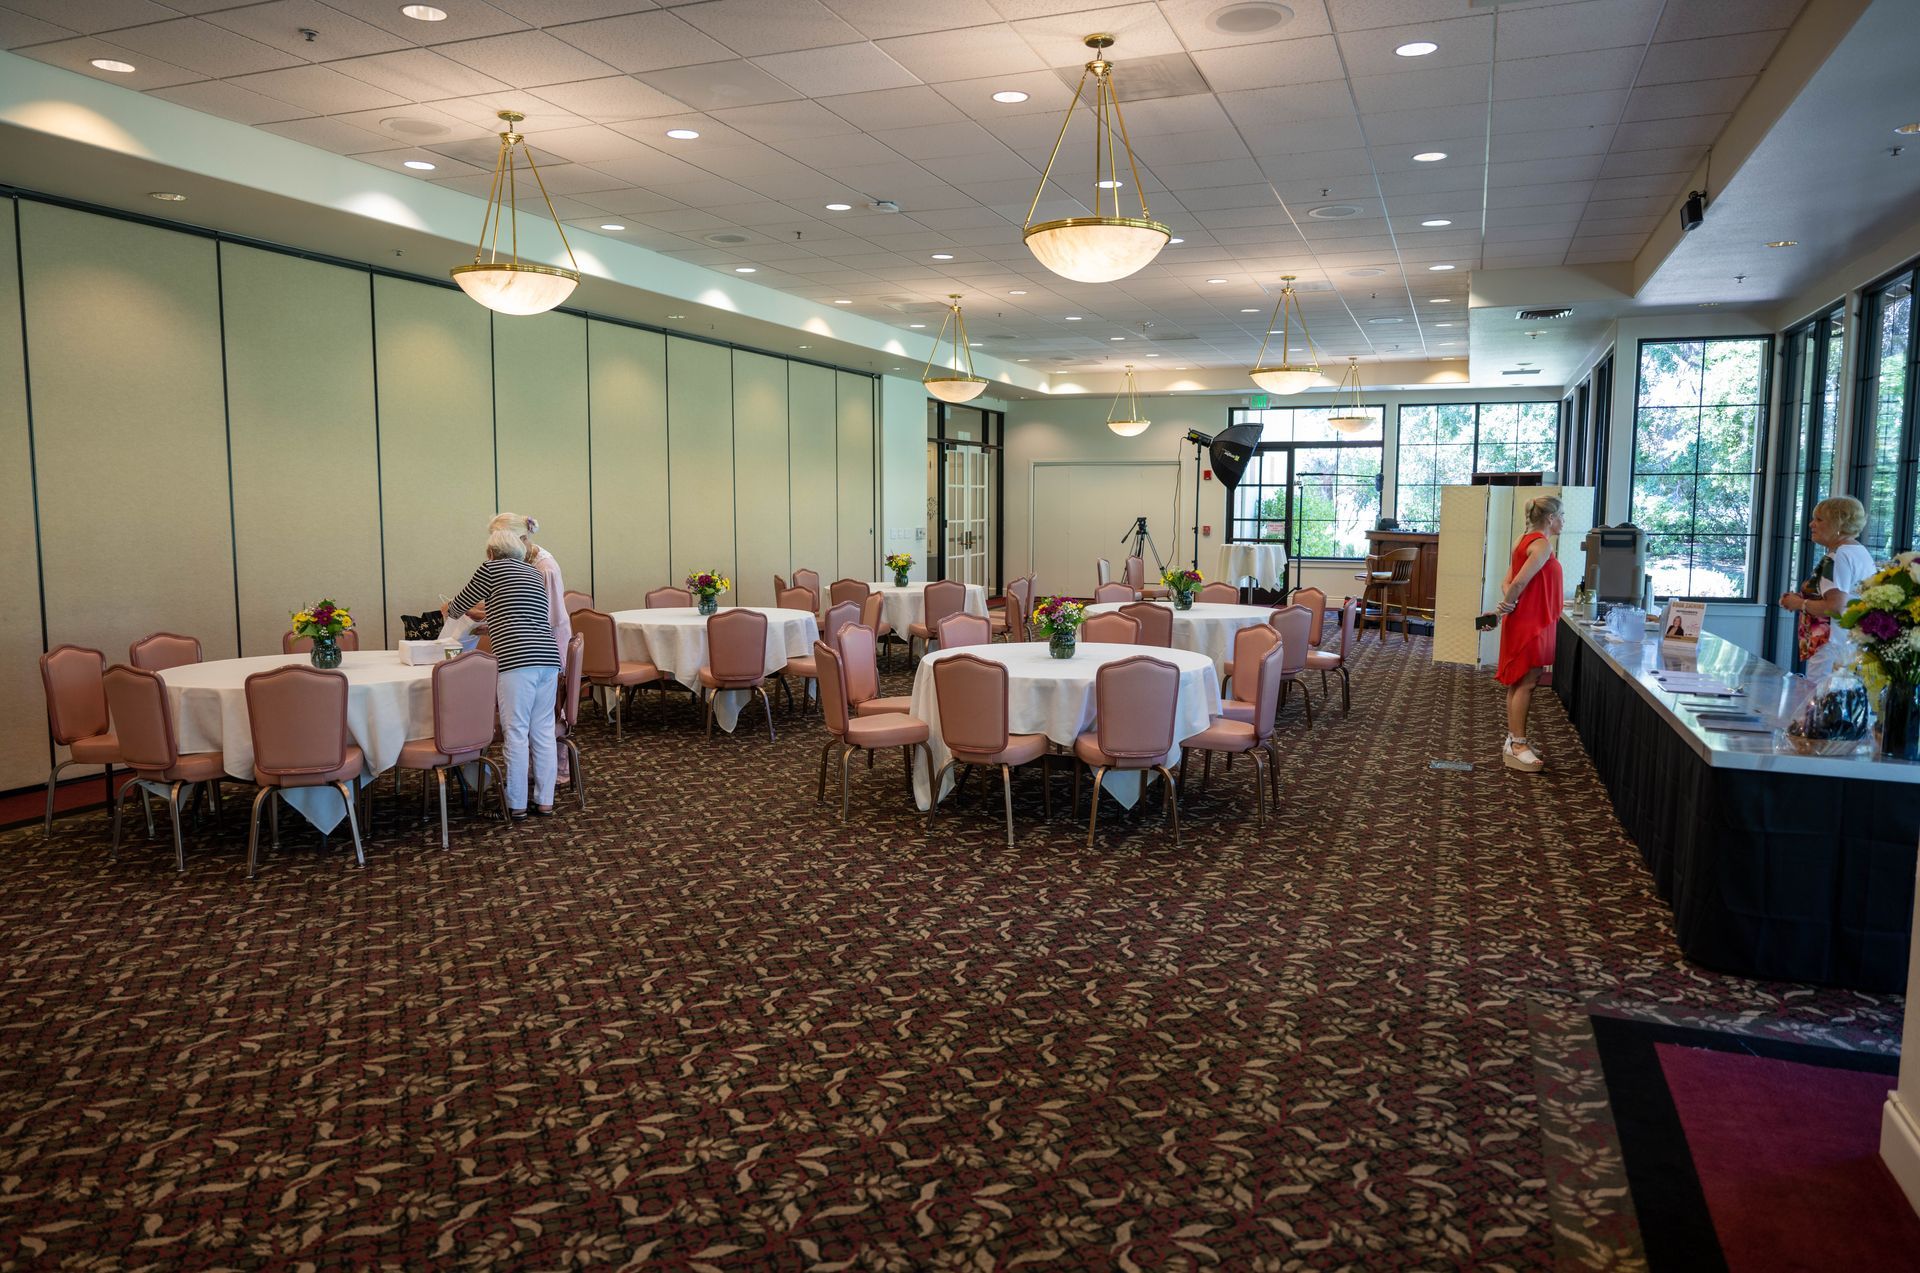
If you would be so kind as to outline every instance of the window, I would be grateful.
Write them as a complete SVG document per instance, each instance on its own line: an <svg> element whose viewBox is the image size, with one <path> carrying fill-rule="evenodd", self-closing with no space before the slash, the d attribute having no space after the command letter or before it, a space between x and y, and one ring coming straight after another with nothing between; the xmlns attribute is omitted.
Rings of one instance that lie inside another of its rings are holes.
<svg viewBox="0 0 1920 1273"><path fill-rule="evenodd" d="M1914 272L1911 268L1868 294L1865 310L1867 342L1863 360L1852 490L1867 507L1868 525L1860 541L1878 561L1912 544L1915 502L1911 386L1914 368L1913 311Z"/></svg>
<svg viewBox="0 0 1920 1273"><path fill-rule="evenodd" d="M1755 582L1753 568L1757 543L1757 499L1771 341L1769 337L1642 341L1639 348L1629 520L1647 533L1647 563L1656 595L1692 598L1752 598Z"/></svg>
<svg viewBox="0 0 1920 1273"><path fill-rule="evenodd" d="M1364 557L1369 549L1365 536L1379 518L1384 410L1376 406L1361 409L1373 422L1355 435L1337 432L1325 422L1335 408L1289 408L1230 411L1229 424L1257 423L1262 426L1262 442L1232 496L1228 531L1230 541L1283 540L1291 559Z"/></svg>
<svg viewBox="0 0 1920 1273"><path fill-rule="evenodd" d="M1402 406L1398 412L1397 483L1397 516L1403 530L1438 531L1441 486L1468 484L1475 472L1503 472L1548 471L1556 468L1556 438L1560 424L1560 402L1549 401L1518 403L1470 403Z"/></svg>
<svg viewBox="0 0 1920 1273"><path fill-rule="evenodd" d="M1822 554L1807 536L1806 526L1812 506L1834 493L1834 462L1844 331L1843 307L1837 307L1806 322L1786 333L1786 390L1783 401L1787 422L1783 443L1789 450L1780 463L1783 486L1779 507L1777 550L1784 573L1773 593L1792 588L1811 571Z"/></svg>

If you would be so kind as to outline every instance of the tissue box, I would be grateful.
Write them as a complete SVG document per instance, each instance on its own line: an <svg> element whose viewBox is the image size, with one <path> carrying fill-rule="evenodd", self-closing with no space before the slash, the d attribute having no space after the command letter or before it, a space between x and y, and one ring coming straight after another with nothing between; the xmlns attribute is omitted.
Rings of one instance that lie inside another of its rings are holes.
<svg viewBox="0 0 1920 1273"><path fill-rule="evenodd" d="M437 640L401 640L398 648L402 662L409 665L431 664L457 655L463 651L459 642Z"/></svg>

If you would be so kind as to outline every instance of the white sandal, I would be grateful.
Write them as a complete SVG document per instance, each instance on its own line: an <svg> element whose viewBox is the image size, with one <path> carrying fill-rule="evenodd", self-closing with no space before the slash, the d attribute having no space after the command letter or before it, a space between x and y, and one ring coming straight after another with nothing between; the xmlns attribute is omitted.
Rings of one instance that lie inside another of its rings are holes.
<svg viewBox="0 0 1920 1273"><path fill-rule="evenodd" d="M1544 767L1544 761L1529 745L1524 737L1517 739L1509 734L1503 744L1502 751L1503 762L1507 767L1529 773L1540 772Z"/></svg>

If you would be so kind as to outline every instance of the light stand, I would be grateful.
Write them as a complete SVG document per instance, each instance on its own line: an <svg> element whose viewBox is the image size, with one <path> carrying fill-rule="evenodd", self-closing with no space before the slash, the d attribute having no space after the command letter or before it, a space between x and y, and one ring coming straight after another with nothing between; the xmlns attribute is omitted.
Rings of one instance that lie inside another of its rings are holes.
<svg viewBox="0 0 1920 1273"><path fill-rule="evenodd" d="M1200 454L1214 442L1213 436L1191 429L1185 436L1184 440L1195 445L1193 460L1194 468L1194 487L1192 541L1193 551L1191 568L1197 572L1199 568L1198 545L1200 534L1200 492L1202 467Z"/></svg>
<svg viewBox="0 0 1920 1273"><path fill-rule="evenodd" d="M1201 448L1207 449L1213 469L1229 495L1236 489L1248 463L1257 451L1264 427L1257 424L1235 424L1213 437L1192 429L1185 434L1184 440L1195 445L1195 485L1192 569L1199 571L1198 546L1200 523ZM1230 506L1226 515L1231 518Z"/></svg>

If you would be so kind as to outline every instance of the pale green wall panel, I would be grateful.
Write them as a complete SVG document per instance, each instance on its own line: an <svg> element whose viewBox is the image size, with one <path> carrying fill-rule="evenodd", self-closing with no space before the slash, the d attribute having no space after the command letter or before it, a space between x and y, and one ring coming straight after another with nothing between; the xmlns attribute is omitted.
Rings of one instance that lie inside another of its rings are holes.
<svg viewBox="0 0 1920 1273"><path fill-rule="evenodd" d="M48 738L45 726L44 697L36 662L42 650L38 560L35 537L31 451L19 302L14 200L0 198L0 536L11 550L0 555L0 595L8 599L0 609L0 791L44 781L48 767Z"/></svg>
<svg viewBox="0 0 1920 1273"><path fill-rule="evenodd" d="M849 372L837 372L838 452L838 576L866 579L878 578L874 526L874 379Z"/></svg>
<svg viewBox="0 0 1920 1273"><path fill-rule="evenodd" d="M821 573L823 585L841 577L838 567L838 430L836 373L831 369L795 362L789 364L789 390L791 567L812 569Z"/></svg>
<svg viewBox="0 0 1920 1273"><path fill-rule="evenodd" d="M72 642L102 649L111 661L124 661L129 642L153 630L168 630L198 636L209 659L235 654L236 611L215 245L212 240L24 200L20 207L27 334L49 635L52 643Z"/></svg>
<svg viewBox="0 0 1920 1273"><path fill-rule="evenodd" d="M292 611L327 596L349 607L368 647L384 645L377 430L375 424L370 280L366 273L227 243L221 251L242 653L250 655L278 653Z"/></svg>
<svg viewBox="0 0 1920 1273"><path fill-rule="evenodd" d="M541 525L535 539L558 559L567 588L590 592L595 568L590 506L586 321L578 316L549 313L530 317L496 316L493 341L500 509L535 516Z"/></svg>
<svg viewBox="0 0 1920 1273"><path fill-rule="evenodd" d="M715 569L738 578L734 529L735 523L731 351L723 347L672 337L668 339L668 405L671 500L670 517L673 574L676 582L695 569Z"/></svg>
<svg viewBox="0 0 1920 1273"><path fill-rule="evenodd" d="M417 613L460 588L483 560L487 524L496 508L492 392L488 311L458 291L380 276L375 279L375 334L389 624L389 642L399 639L401 613Z"/></svg>
<svg viewBox="0 0 1920 1273"><path fill-rule="evenodd" d="M608 611L642 607L646 591L674 580L668 544L669 500L666 409L666 338L660 334L603 322L588 323L593 475L594 590L597 607Z"/></svg>
<svg viewBox="0 0 1920 1273"><path fill-rule="evenodd" d="M771 576L790 573L788 393L786 360L737 350L733 356L734 395L733 406L734 447L736 456L735 487L739 574L736 578L737 599L741 604L774 605L776 597Z"/></svg>

